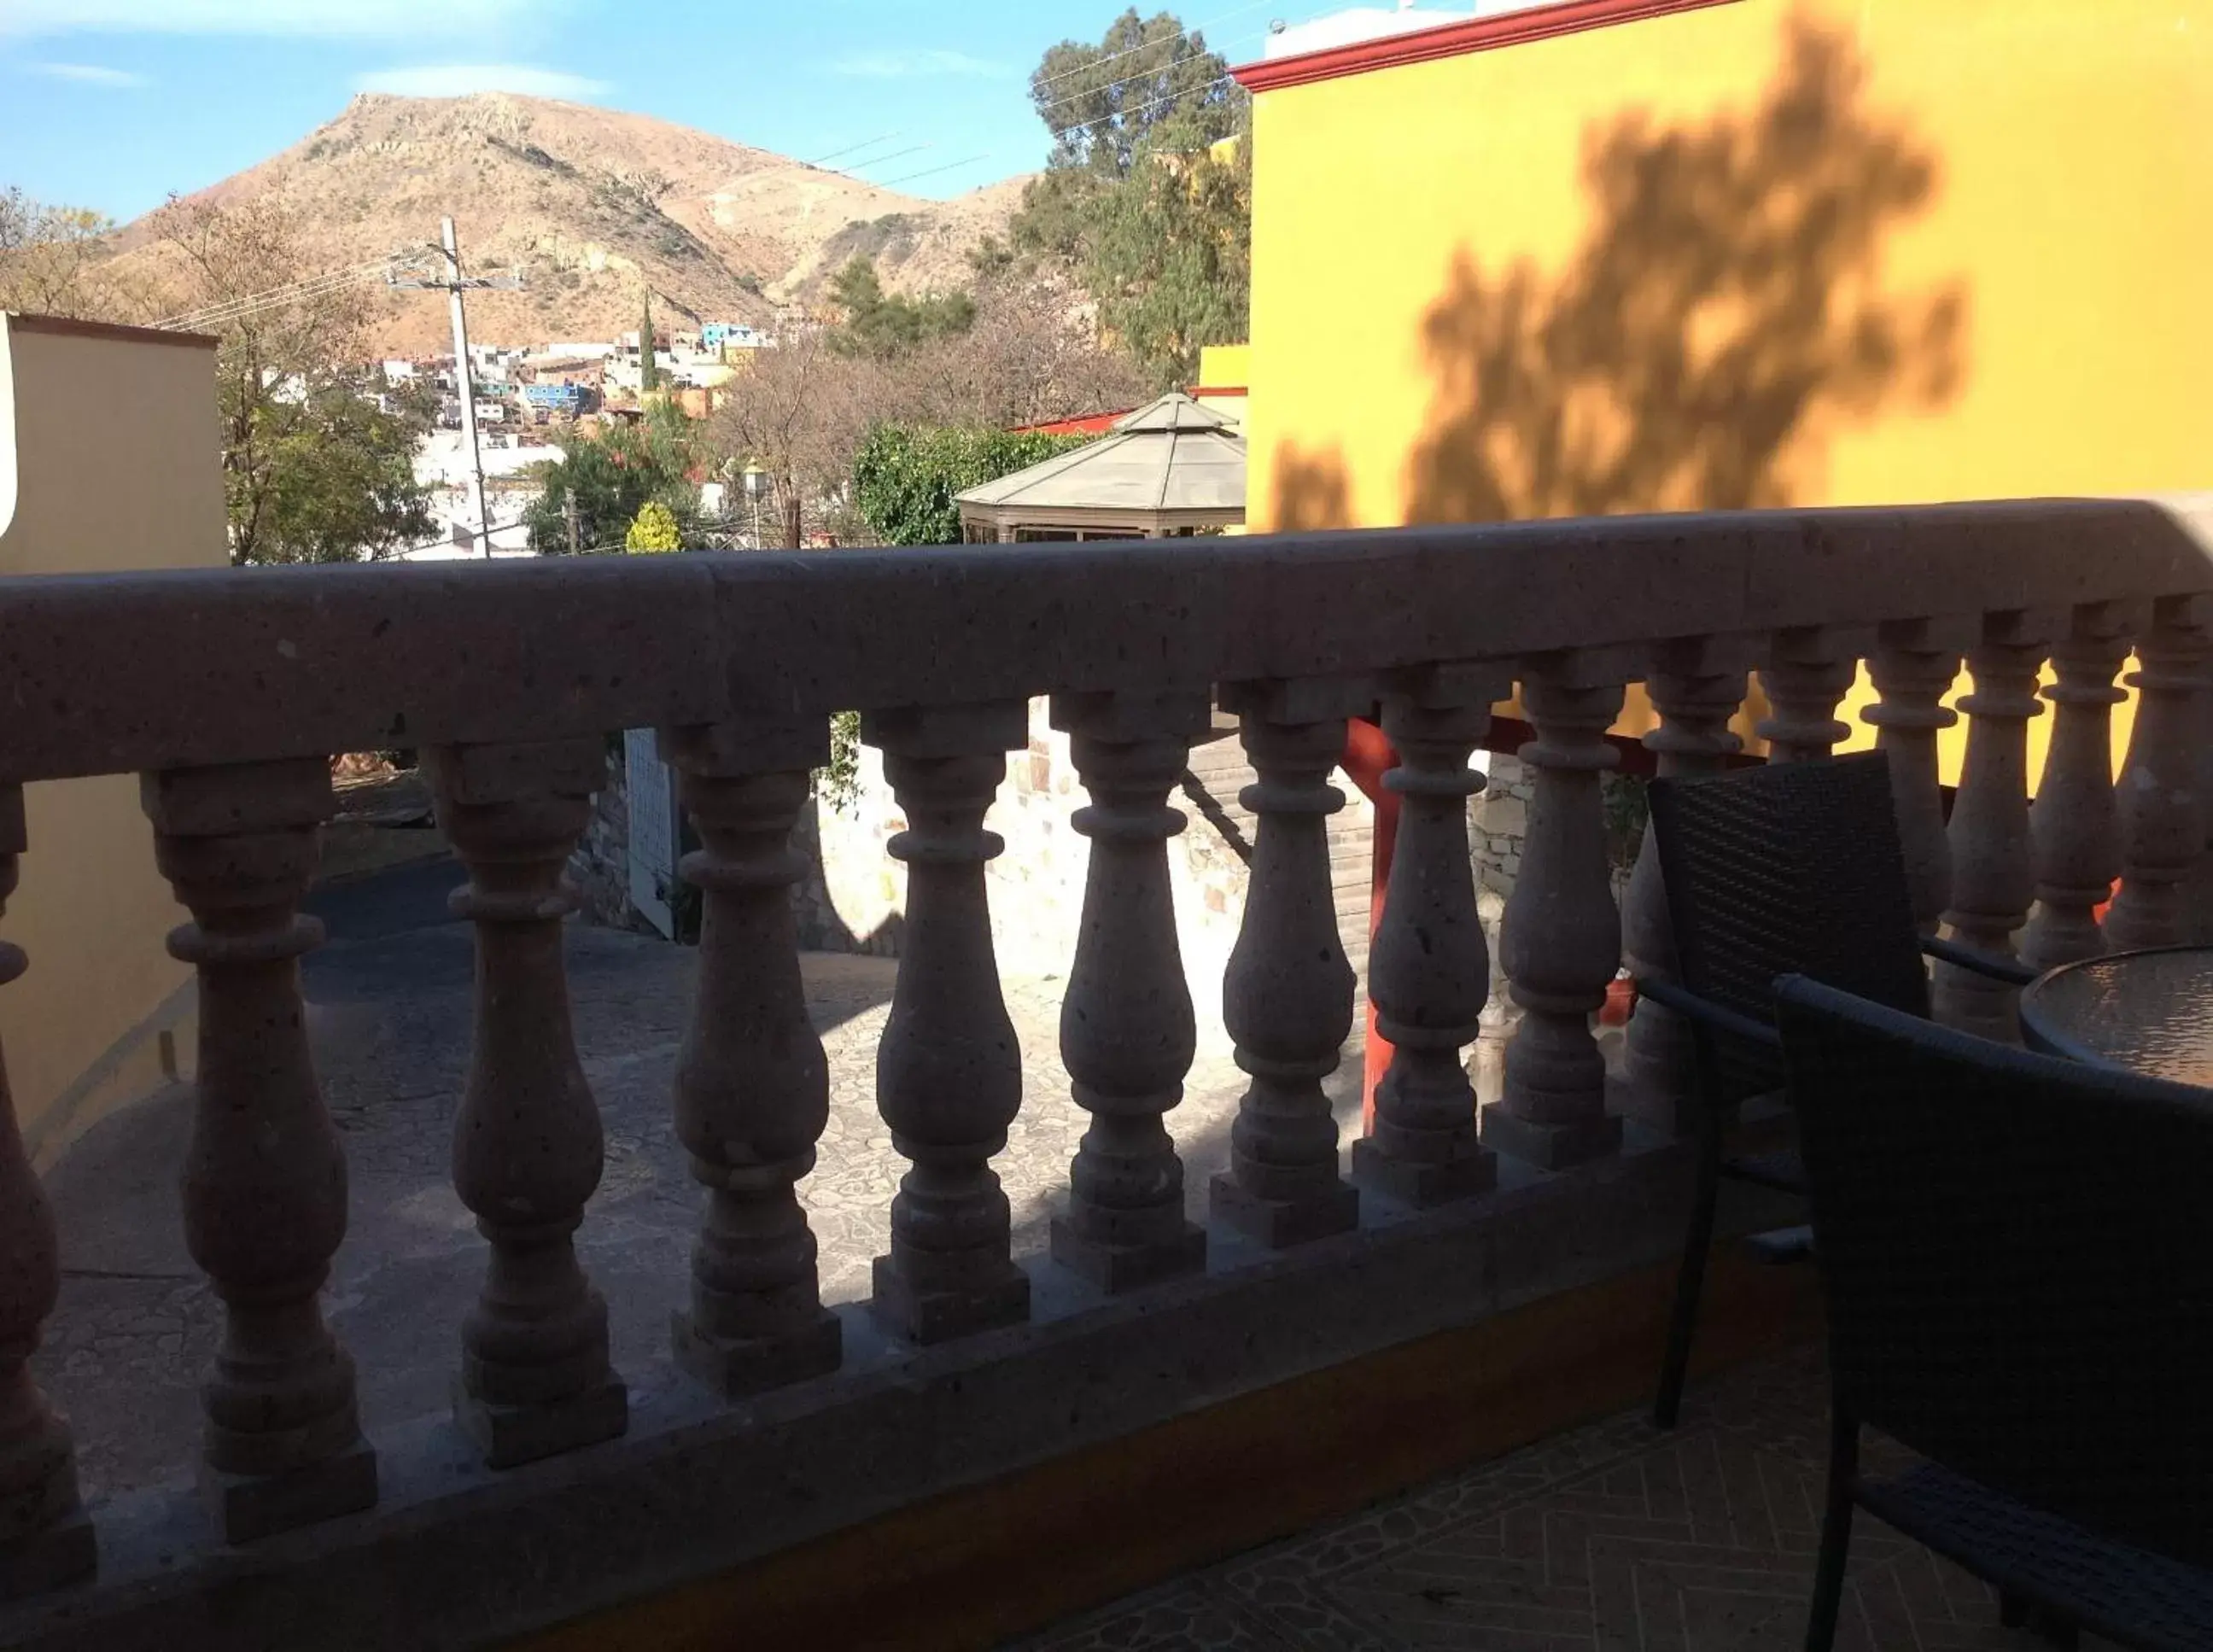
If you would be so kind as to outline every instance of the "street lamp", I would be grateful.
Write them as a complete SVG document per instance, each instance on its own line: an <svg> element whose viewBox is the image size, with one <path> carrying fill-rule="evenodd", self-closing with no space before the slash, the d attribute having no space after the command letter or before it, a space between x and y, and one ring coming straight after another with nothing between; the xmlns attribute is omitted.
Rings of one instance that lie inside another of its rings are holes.
<svg viewBox="0 0 2213 1652"><path fill-rule="evenodd" d="M762 548L760 527L760 499L767 490L769 480L767 473L758 466L748 466L741 475L743 491L751 504L753 520L754 546L756 550Z"/></svg>

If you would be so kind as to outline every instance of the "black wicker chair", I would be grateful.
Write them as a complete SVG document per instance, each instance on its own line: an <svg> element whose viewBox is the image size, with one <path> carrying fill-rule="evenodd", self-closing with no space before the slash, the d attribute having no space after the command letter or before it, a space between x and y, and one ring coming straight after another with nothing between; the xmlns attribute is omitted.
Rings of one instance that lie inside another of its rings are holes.
<svg viewBox="0 0 2213 1652"><path fill-rule="evenodd" d="M2033 979L2033 971L1917 934L1897 834L1887 756L1871 753L1820 764L1753 765L1714 777L1654 781L1649 791L1651 820L1678 953L1673 979L1640 978L1639 991L1689 1019L1696 1054L1698 1171L1654 1414L1658 1427L1673 1428L1677 1418L1722 1180L1739 1180L1791 1193L1805 1190L1796 1154L1731 1155L1726 1136L1743 1101L1785 1088L1785 1066L1771 1020L1772 984L1779 975L1799 972L1912 1015L1929 1013L1926 954L2017 984Z"/></svg>
<svg viewBox="0 0 2213 1652"><path fill-rule="evenodd" d="M1855 1504L1997 1586L2009 1624L2032 1607L2131 1648L2213 1648L2213 1098L2202 1091L2010 1049L1930 1024L1797 977L1778 984L1777 1015L1791 1076L1826 1301L1833 1399L1829 1490L1807 1647L1827 1652L1836 1624ZM1928 1461L1887 1482L1862 1478L1857 1462L1861 1425L1878 1429Z"/></svg>

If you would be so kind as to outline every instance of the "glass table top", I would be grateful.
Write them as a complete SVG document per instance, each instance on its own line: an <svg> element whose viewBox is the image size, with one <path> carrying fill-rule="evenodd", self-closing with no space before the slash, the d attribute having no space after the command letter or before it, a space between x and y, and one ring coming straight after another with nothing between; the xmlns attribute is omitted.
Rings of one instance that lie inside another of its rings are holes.
<svg viewBox="0 0 2213 1652"><path fill-rule="evenodd" d="M2020 1006L2024 1033L2032 1046L2167 1080L2213 1088L2213 948L2186 948L2122 954L2060 967L2024 989Z"/></svg>

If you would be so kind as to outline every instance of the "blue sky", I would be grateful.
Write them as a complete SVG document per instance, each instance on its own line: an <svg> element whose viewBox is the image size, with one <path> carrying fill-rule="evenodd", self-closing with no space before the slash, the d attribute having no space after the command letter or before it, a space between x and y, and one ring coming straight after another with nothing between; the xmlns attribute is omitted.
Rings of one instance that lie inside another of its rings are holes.
<svg viewBox="0 0 2213 1652"><path fill-rule="evenodd" d="M253 164L332 118L361 88L440 94L494 88L561 96L649 113L741 142L833 165L917 194L948 195L1042 164L1046 138L1027 100L1026 78L1046 48L1063 38L1098 39L1125 0L0 0L0 186L125 219ZM1309 0L1191 0L1179 13L1235 63L1259 57L1268 20L1334 9Z"/></svg>

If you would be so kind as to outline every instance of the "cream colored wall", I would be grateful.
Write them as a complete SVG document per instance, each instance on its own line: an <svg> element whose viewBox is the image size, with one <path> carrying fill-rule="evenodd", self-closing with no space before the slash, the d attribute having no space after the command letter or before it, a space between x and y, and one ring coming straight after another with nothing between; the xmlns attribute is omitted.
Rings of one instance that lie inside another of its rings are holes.
<svg viewBox="0 0 2213 1652"><path fill-rule="evenodd" d="M94 328L37 317L0 316L0 576L224 564L227 547L211 343L182 335ZM17 1110L34 1158L43 1165L99 1116L152 1089L190 1052L194 1022L187 968L168 957L162 938L183 917L154 866L151 830L139 807L134 777L35 783L25 789L29 845L0 931L27 952L29 972L0 993L0 1033Z"/></svg>

